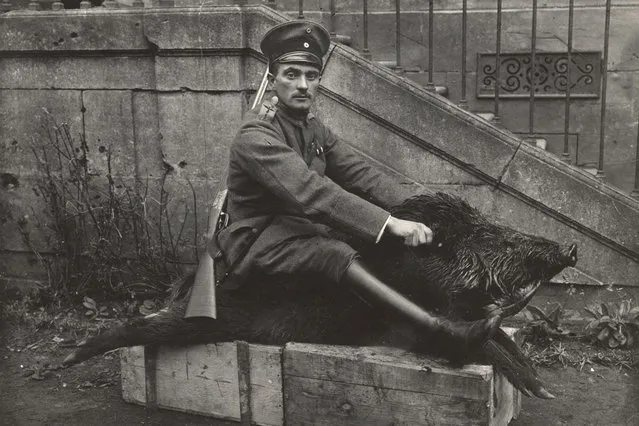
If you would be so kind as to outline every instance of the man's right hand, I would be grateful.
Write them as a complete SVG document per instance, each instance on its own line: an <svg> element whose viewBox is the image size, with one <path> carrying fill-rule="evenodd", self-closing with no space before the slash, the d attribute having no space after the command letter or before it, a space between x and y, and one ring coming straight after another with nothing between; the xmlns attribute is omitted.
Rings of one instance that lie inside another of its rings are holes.
<svg viewBox="0 0 639 426"><path fill-rule="evenodd" d="M389 219L387 226L386 231L393 235L403 238L406 245L411 246L417 246L423 244L430 244L433 239L433 233L431 229L422 223L399 219L391 216Z"/></svg>

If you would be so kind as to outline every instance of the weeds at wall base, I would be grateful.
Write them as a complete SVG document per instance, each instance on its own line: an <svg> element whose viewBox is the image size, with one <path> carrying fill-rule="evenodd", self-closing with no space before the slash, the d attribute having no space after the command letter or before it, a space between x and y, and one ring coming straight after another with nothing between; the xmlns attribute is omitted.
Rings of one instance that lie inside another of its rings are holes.
<svg viewBox="0 0 639 426"><path fill-rule="evenodd" d="M184 202L169 213L170 198L164 187L166 176L173 171L166 167L159 183L136 178L129 183L116 175L113 169L117 159L109 144L92 147L81 137L73 137L67 124L59 124L45 109L47 138L32 141L31 148L39 172L33 191L45 202L45 215L35 211L27 212L17 220L16 224L24 242L46 272L47 283L38 296L42 305L59 300L78 302L87 297L97 300L127 300L167 296L173 280L185 273L177 249L185 244L184 227L189 215L195 212L196 198L192 187L192 204ZM175 232L172 225L181 222L181 227ZM104 164L102 171L95 163ZM175 217L179 209L182 216ZM44 239L45 244L37 243ZM198 241L192 241L194 247Z"/></svg>

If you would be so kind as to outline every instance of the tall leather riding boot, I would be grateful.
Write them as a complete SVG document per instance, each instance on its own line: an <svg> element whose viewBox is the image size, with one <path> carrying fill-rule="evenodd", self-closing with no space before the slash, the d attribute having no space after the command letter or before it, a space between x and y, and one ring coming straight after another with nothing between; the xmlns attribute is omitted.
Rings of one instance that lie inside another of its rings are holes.
<svg viewBox="0 0 639 426"><path fill-rule="evenodd" d="M355 259L349 267L342 278L342 283L349 285L355 293L369 303L388 308L414 323L430 332L448 335L466 345L473 345L482 343L489 339L501 322L501 318L497 315L487 319L472 322L452 321L445 318L433 316L405 297L373 276L359 261Z"/></svg>

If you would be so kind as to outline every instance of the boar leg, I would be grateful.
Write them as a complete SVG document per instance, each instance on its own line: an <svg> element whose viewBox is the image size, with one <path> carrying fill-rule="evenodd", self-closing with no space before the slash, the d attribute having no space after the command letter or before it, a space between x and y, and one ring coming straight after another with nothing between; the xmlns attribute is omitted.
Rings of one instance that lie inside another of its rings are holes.
<svg viewBox="0 0 639 426"><path fill-rule="evenodd" d="M524 355L518 347L502 330L498 330L493 337L484 346L484 353L488 361L499 371L518 389L528 396L535 396L544 399L555 399L554 395L547 391L538 376L535 370L529 363Z"/></svg>
<svg viewBox="0 0 639 426"><path fill-rule="evenodd" d="M446 335L467 346L473 346L487 341L497 330L501 321L500 316L495 316L474 322L452 321L442 317L433 316L395 290L380 281L366 269L359 261L355 259L345 273L342 281L358 295L368 302L372 302L379 306L389 309L403 318L415 324L428 332Z"/></svg>

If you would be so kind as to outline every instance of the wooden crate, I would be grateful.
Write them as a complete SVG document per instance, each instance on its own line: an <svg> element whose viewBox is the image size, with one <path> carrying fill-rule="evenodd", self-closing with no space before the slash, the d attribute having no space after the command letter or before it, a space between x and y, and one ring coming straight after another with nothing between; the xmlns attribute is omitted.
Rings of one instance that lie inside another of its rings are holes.
<svg viewBox="0 0 639 426"><path fill-rule="evenodd" d="M123 397L125 401L204 415L262 425L377 425L472 424L505 425L519 413L520 395L507 380L493 372L492 366L468 365L458 369L448 367L428 357L389 347L350 347L289 343L284 348L235 342L192 346L180 348L155 348L134 347L121 350Z"/></svg>

